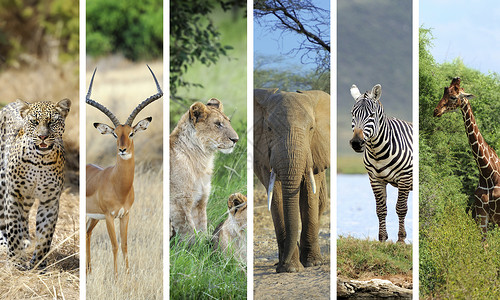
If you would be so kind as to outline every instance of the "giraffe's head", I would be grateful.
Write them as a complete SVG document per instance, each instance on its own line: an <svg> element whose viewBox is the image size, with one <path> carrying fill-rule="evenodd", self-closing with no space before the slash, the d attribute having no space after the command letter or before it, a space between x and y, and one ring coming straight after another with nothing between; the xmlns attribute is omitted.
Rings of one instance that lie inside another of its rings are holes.
<svg viewBox="0 0 500 300"><path fill-rule="evenodd" d="M455 110L461 106L463 99L470 99L474 97L474 95L470 94L464 92L463 88L460 87L460 81L461 81L459 77L454 77L449 87L444 87L444 93L440 101L434 111L434 116L439 117L443 114L447 112Z"/></svg>

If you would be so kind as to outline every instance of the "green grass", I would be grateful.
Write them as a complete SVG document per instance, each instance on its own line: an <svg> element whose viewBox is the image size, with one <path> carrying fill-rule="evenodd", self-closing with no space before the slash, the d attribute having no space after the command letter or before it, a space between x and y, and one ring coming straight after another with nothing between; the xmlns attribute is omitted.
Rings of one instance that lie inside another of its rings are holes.
<svg viewBox="0 0 500 300"><path fill-rule="evenodd" d="M412 244L402 244L390 242L380 243L382 242L365 239L357 239L349 236L345 238L341 236L337 241L337 270L339 275L344 277L356 279L361 277L365 274L376 275L374 276L400 275L411 276L412 272Z"/></svg>
<svg viewBox="0 0 500 300"><path fill-rule="evenodd" d="M366 170L363 163L363 156L361 153L360 155L352 156L346 156L348 155L341 156L337 156L337 173L348 174L362 174L366 173Z"/></svg>

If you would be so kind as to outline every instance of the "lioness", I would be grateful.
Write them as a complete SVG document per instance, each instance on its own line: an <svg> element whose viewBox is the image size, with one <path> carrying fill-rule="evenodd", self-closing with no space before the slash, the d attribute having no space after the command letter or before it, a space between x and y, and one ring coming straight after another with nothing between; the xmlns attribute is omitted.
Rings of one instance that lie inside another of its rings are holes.
<svg viewBox="0 0 500 300"><path fill-rule="evenodd" d="M170 136L170 239L175 235L189 239L196 232L206 232L207 224L206 207L211 187L211 177L213 170L213 163L214 155L217 150L227 154L232 152L238 139L238 135L231 126L229 118L223 112L223 106L219 100L212 98L205 104L198 102L192 104L188 111L183 115Z"/></svg>
<svg viewBox="0 0 500 300"><path fill-rule="evenodd" d="M246 211L247 207L247 197L239 193L235 193L230 196L228 200L228 213L229 215L227 219L219 224L214 231L212 239L214 251L220 249L220 250L227 253L230 244L235 256L241 263L246 263L246 235L247 215Z"/></svg>

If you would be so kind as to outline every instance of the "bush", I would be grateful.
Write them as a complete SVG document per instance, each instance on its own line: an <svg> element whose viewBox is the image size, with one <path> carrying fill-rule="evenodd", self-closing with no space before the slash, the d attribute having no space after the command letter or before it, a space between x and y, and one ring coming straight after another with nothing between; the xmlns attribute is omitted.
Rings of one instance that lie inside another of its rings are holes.
<svg viewBox="0 0 500 300"><path fill-rule="evenodd" d="M137 1L129 0L89 0L86 2L87 34L86 46L88 55L97 56L113 53L121 53L130 60L151 59L162 57L163 49L163 10L162 1L158 0Z"/></svg>

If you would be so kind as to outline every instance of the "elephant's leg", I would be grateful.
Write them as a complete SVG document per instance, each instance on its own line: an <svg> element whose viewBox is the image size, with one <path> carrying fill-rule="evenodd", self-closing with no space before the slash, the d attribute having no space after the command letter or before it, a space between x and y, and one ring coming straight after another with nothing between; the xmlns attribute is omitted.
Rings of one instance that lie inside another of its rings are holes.
<svg viewBox="0 0 500 300"><path fill-rule="evenodd" d="M283 259L284 244L285 242L286 234L284 222L283 207L282 198L281 183L277 180L275 183L273 191L273 196L271 210L272 217L279 251L279 263L281 263Z"/></svg>
<svg viewBox="0 0 500 300"><path fill-rule="evenodd" d="M300 242L300 262L306 267L318 265L322 262L321 254L319 245L320 209L320 201L322 190L324 195L324 189L323 184L324 173L315 175L315 181L320 184L316 194L313 193L310 182L309 182L308 178L301 183L300 205L302 228Z"/></svg>
<svg viewBox="0 0 500 300"><path fill-rule="evenodd" d="M376 210L377 216L379 220L379 241L385 242L388 238L386 227L386 223L387 209L386 200L387 196L386 191L386 183L381 182L370 179L371 183L372 189L374 193L376 201Z"/></svg>
<svg viewBox="0 0 500 300"><path fill-rule="evenodd" d="M396 212L398 216L399 220L398 242L405 243L406 236L405 225L405 218L407 213L408 207L407 203L409 191L407 190L402 189L398 189L398 198L396 206Z"/></svg>

